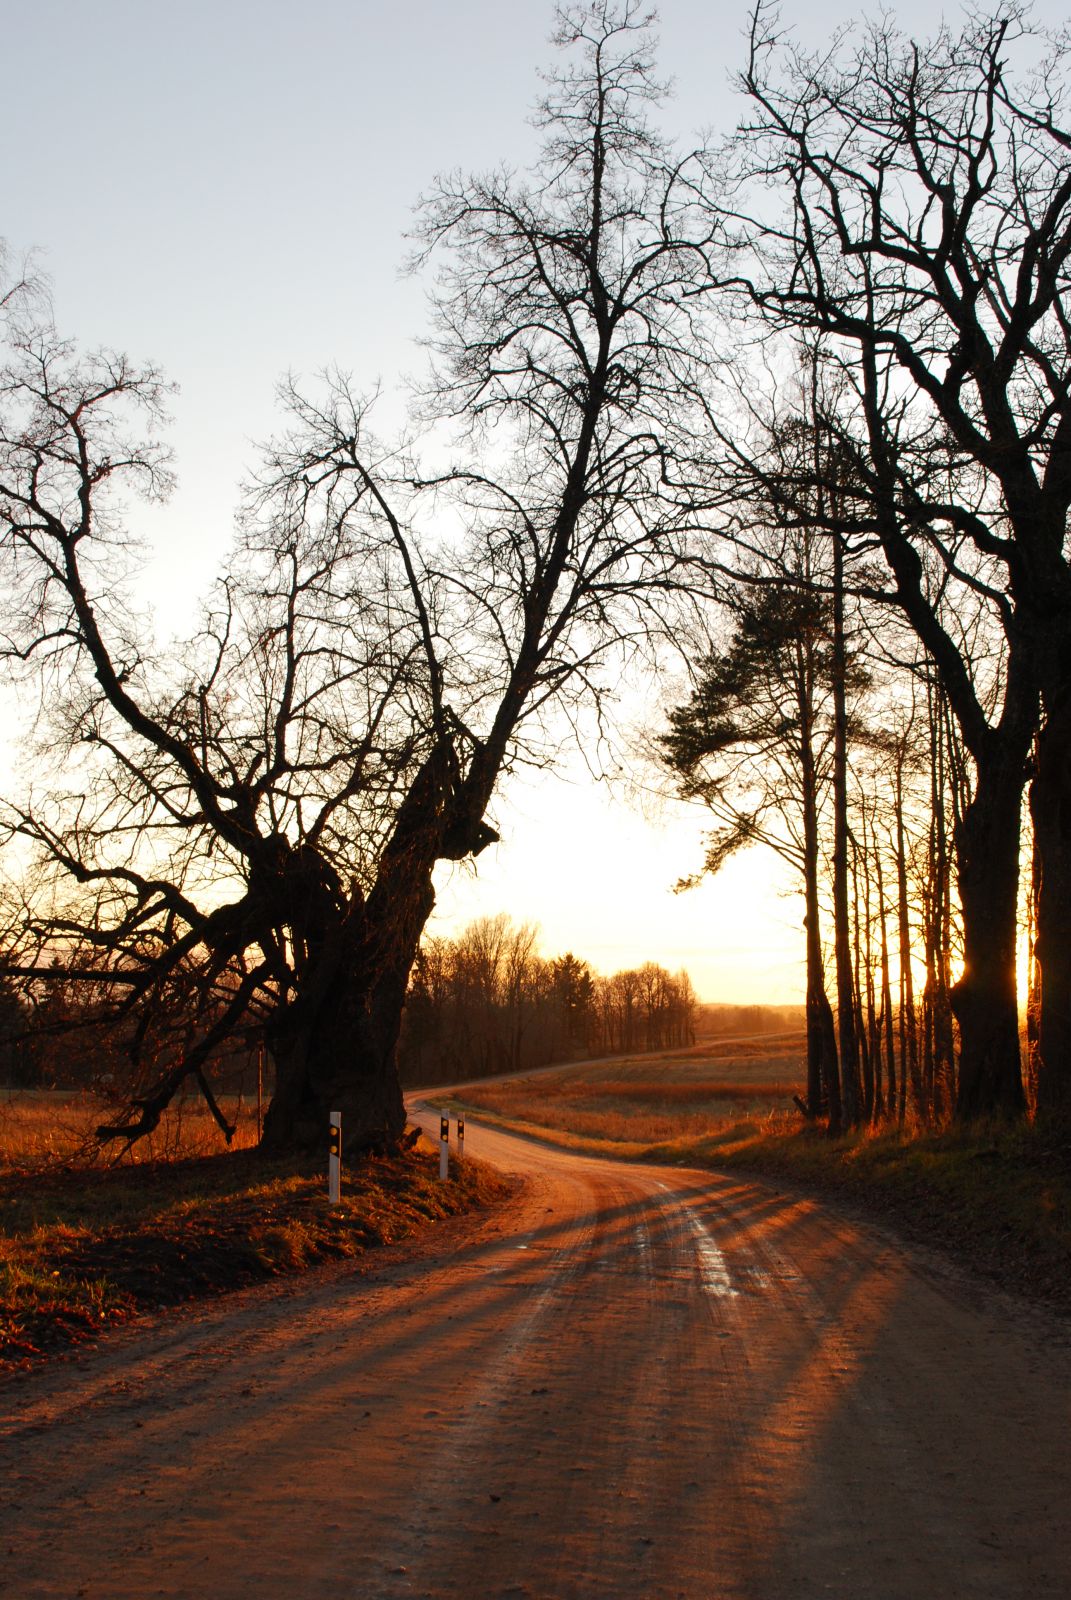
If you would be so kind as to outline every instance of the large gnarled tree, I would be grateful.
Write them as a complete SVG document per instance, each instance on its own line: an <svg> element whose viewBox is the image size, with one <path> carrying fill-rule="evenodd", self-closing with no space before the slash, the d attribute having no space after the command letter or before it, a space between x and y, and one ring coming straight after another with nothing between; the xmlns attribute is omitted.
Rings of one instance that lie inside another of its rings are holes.
<svg viewBox="0 0 1071 1600"><path fill-rule="evenodd" d="M676 566L661 493L665 467L686 421L703 342L689 314L706 259L678 197L679 165L646 121L659 92L651 71L649 22L631 1L598 0L560 14L556 42L570 53L540 109L544 154L531 174L441 179L422 208L421 252L437 266L436 367L421 408L432 427L434 470L410 448L384 448L370 435L367 410L338 379L317 400L290 388L288 432L270 449L248 498L236 546L197 635L179 649L152 647L123 585L136 549L127 542L121 497L166 488L166 457L154 434L166 395L157 374L110 356L81 357L44 328L15 330L0 388L0 538L15 599L3 639L8 662L41 693L38 785L6 806L8 835L32 852L23 965L56 955L110 975L113 1009L129 1014L134 1055L179 1001L184 1044L109 1134L132 1138L154 1126L170 1096L228 1034L258 1021L275 1060L277 1089L264 1128L269 1147L305 1147L321 1139L327 1109L340 1106L349 1149L390 1142L405 1128L394 1053L411 965L431 907L436 863L476 855L496 836L485 816L502 773L539 745L548 712L584 706L613 684L624 655L649 637Z"/></svg>

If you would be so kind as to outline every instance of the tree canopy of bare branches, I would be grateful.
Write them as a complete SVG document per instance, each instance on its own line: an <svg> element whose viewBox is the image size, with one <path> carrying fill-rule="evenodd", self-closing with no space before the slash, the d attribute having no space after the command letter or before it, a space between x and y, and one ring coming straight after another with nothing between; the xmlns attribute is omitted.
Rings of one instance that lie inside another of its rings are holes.
<svg viewBox="0 0 1071 1600"><path fill-rule="evenodd" d="M409 973L432 904L435 863L475 856L497 836L486 815L499 778L518 758L539 759L547 715L596 703L626 658L656 631L678 567L664 482L688 421L705 339L692 310L708 269L704 230L674 154L647 121L661 91L652 73L650 21L632 0L598 0L560 12L556 41L567 63L545 80L542 157L532 173L440 178L422 206L416 265L437 274L432 371L418 409L427 445L378 441L368 404L337 374L317 394L287 385L288 422L250 486L234 550L195 635L175 647L154 645L129 585L139 548L129 529L136 497L167 493L171 478L162 434L168 389L157 372L110 353L82 355L45 325L14 324L0 381L0 547L13 598L1 643L11 674L40 697L37 786L5 803L5 833L30 856L19 962L30 966L55 953L109 972L145 1078L130 1115L102 1133L130 1139L153 1127L170 1095L233 1030L261 1026L275 1061L277 1089L264 1126L270 1148L307 1147L321 1141L328 1108L340 1108L350 1150L399 1138L405 1121L394 1058ZM185 1038L156 1074L146 1052L179 995Z"/></svg>
<svg viewBox="0 0 1071 1600"><path fill-rule="evenodd" d="M1039 1107L1065 1111L1071 1095L1071 847L1066 824L1071 796L1071 579L1066 538L1071 489L1071 131L1066 40L1038 37L1025 10L980 13L922 43L905 39L887 16L811 55L792 47L772 6L760 3L752 17L749 60L741 81L751 109L732 143L708 167L708 202L726 250L716 280L742 314L805 344L822 364L825 423L834 442L813 482L835 491L850 455L855 489L847 515L834 494L822 508L828 524L864 533L885 556L894 600L934 661L972 759L976 787L957 824L957 856L965 941L964 971L953 996L964 1048L959 1107L964 1115L1023 1106L1015 980L1015 919L1021 795L1034 748L1031 800L1040 868L1036 950L1041 971ZM941 604L951 584L979 595L1005 634L999 701L989 706Z"/></svg>

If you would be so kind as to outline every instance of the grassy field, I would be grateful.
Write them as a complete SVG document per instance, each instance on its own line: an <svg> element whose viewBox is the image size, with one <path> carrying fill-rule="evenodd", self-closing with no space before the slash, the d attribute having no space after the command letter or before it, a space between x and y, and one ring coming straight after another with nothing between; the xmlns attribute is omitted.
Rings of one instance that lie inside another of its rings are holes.
<svg viewBox="0 0 1071 1600"><path fill-rule="evenodd" d="M793 1033L769 1038L709 1042L684 1049L591 1064L579 1062L553 1073L488 1084L473 1083L457 1091L457 1102L493 1120L542 1132L550 1131L572 1148L605 1149L610 1145L614 1154L665 1161L688 1158L709 1144L765 1135L771 1127L795 1127L799 1120L791 1099L800 1086L803 1035Z"/></svg>
<svg viewBox="0 0 1071 1600"><path fill-rule="evenodd" d="M118 1159L133 1164L207 1156L229 1148L201 1096L177 1099L164 1113L159 1128L124 1154L120 1142L101 1148L93 1136L96 1126L109 1120L115 1110L107 1101L88 1093L42 1090L13 1090L0 1087L0 1171L75 1162L80 1165L107 1165ZM223 1096L221 1108L237 1129L231 1150L250 1148L257 1142L256 1103Z"/></svg>
<svg viewBox="0 0 1071 1600"><path fill-rule="evenodd" d="M798 1034L769 1039L708 1043L683 1051L566 1068L557 1073L492 1084L472 1084L454 1092L453 1104L501 1125L534 1133L566 1148L622 1158L703 1166L775 1178L846 1200L912 1238L939 1247L1008 1288L1025 1292L1071 1314L1071 1147L1064 1132L1030 1124L938 1129L864 1130L835 1141L803 1122L791 1099L803 1080L803 1038Z"/></svg>
<svg viewBox="0 0 1071 1600"><path fill-rule="evenodd" d="M100 1104L76 1096L0 1096L0 1374L33 1365L46 1356L93 1338L102 1327L187 1301L396 1242L449 1215L495 1202L508 1191L498 1175L473 1160L454 1166L449 1183L438 1183L438 1154L422 1141L413 1152L344 1167L340 1207L327 1205L325 1161L267 1161L248 1148L256 1134L255 1118L247 1118L241 1147L222 1155L223 1138L207 1113L180 1106L159 1133L121 1158L92 1151L91 1129L101 1118Z"/></svg>

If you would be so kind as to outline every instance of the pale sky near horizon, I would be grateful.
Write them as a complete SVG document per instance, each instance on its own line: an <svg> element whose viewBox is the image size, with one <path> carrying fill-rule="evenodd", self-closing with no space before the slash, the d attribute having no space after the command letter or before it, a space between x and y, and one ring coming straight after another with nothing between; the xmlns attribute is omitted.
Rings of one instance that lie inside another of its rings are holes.
<svg viewBox="0 0 1071 1600"><path fill-rule="evenodd" d="M230 540L237 483L275 422L274 386L287 370L309 376L330 363L352 372L362 389L420 369L416 339L426 327L423 285L399 275L413 203L437 170L527 163L536 139L526 120L539 91L536 69L549 63L552 7L543 0L370 3L364 0L193 0L167 6L154 0L39 0L21 7L5 0L0 31L6 55L1 234L18 254L33 248L51 278L58 327L86 345L106 344L158 362L181 390L173 406L179 489L169 506L136 520L154 543L148 585L168 597L167 627L179 632ZM703 814L676 806L656 821L591 779L578 762L571 778L541 776L501 794L492 810L503 839L472 867L442 871L433 932L452 932L471 917L503 910L540 926L546 954L572 949L604 972L650 959L688 969L703 999L779 1002L803 997L802 910L788 872L758 850L731 862L718 879L680 897L670 889L700 858ZM737 115L728 75L741 62L747 8L663 0L660 69L676 83L664 127L685 142L704 126L727 132ZM787 0L781 15L812 45L859 12L848 1ZM940 13L914 0L892 8L903 28L928 34ZM1035 13L1050 24L1066 20L1066 10L1048 0Z"/></svg>

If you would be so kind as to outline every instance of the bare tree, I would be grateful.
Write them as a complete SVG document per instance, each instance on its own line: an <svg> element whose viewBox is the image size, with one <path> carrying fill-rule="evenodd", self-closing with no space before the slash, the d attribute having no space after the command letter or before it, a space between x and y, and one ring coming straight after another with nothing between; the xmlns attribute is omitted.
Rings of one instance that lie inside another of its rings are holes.
<svg viewBox="0 0 1071 1600"><path fill-rule="evenodd" d="M16 261L10 248L4 239L0 239L0 323L15 321L35 308L40 309L47 301L46 284L37 270L32 256L26 256L20 261Z"/></svg>
<svg viewBox="0 0 1071 1600"><path fill-rule="evenodd" d="M557 1025L560 1020L552 992L550 965L537 952L537 930L531 924L516 926L506 914L474 920L457 938L424 940L414 966L400 1053L403 1079L413 1082L471 1078L549 1061L564 1053Z"/></svg>
<svg viewBox="0 0 1071 1600"><path fill-rule="evenodd" d="M651 131L646 112L658 100L648 19L631 0L599 0L560 13L556 43L570 53L540 107L544 155L532 174L440 179L424 205L419 260L439 263L433 375L423 401L436 467L373 438L367 408L338 377L318 400L289 386L290 429L270 450L249 496L237 546L197 637L178 649L154 649L123 587L131 556L119 496L166 489L167 460L155 433L167 395L158 374L109 355L82 358L47 331L15 339L0 391L0 536L16 599L5 654L42 692L41 759L53 761L47 785L8 808L7 832L35 850L37 874L22 960L31 965L43 950L102 952L124 993L135 1054L147 1023L178 985L197 1024L179 1061L106 1136L135 1137L153 1127L169 1097L227 1033L259 1016L276 1064L276 1088L263 1136L272 1149L317 1143L329 1107L340 1107L349 1149L396 1140L405 1126L394 1055L411 966L431 907L435 864L475 855L497 836L485 816L499 778L519 757L546 759L541 730L554 707L580 714L612 685L623 660L648 641L677 572L662 483L686 425L704 345L690 308L709 264L681 194L679 158Z"/></svg>

